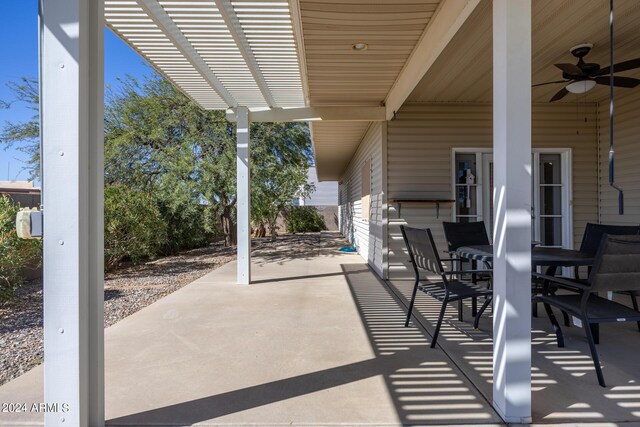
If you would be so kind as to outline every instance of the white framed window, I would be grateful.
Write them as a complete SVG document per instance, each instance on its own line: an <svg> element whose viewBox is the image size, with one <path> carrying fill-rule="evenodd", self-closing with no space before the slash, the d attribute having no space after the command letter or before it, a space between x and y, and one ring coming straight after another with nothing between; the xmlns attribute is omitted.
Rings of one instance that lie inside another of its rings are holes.
<svg viewBox="0 0 640 427"><path fill-rule="evenodd" d="M532 150L532 201L531 205L532 225L532 240L540 242L542 246L573 248L573 228L571 171L572 165L571 148L537 148ZM452 220L460 222L484 221L491 237L493 233L493 159L492 148L453 148L452 153L452 189L455 205L452 211Z"/></svg>

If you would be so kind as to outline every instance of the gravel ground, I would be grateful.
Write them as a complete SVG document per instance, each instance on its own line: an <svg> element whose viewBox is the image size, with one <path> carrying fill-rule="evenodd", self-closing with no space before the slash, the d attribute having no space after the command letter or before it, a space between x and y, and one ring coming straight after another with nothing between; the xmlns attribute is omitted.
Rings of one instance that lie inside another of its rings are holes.
<svg viewBox="0 0 640 427"><path fill-rule="evenodd" d="M228 262L235 259L234 248L227 248L221 242L205 247L184 252L178 255L161 258L138 266L123 268L105 277L105 327L110 326L122 319ZM36 281L22 287L14 300L4 306L0 306L0 385L22 374L43 361L42 282ZM253 255L263 258L263 262L282 262L288 259L335 253L336 249L346 243L334 233L311 233L300 235L290 235L279 237L276 242L271 242L269 238L253 239Z"/></svg>

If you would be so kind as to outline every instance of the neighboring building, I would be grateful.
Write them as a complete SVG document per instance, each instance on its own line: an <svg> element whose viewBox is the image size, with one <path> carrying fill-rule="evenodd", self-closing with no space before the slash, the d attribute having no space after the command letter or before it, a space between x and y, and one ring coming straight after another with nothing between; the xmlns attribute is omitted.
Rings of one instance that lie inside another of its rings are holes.
<svg viewBox="0 0 640 427"><path fill-rule="evenodd" d="M33 181L0 181L0 195L6 195L11 198L14 202L18 203L23 207L39 207L41 199L41 189L34 187Z"/></svg>
<svg viewBox="0 0 640 427"><path fill-rule="evenodd" d="M318 182L316 167L313 167L308 169L308 182L315 185L315 191L308 197L304 198L300 198L299 203L300 205L313 206L338 206L338 183L334 181L326 182Z"/></svg>
<svg viewBox="0 0 640 427"><path fill-rule="evenodd" d="M296 201L299 206L314 206L324 216L326 226L329 231L339 231L338 190L338 183L334 181L319 182L316 169L317 168L313 167L308 169L308 183L315 185L315 191L309 196L305 198L300 198Z"/></svg>

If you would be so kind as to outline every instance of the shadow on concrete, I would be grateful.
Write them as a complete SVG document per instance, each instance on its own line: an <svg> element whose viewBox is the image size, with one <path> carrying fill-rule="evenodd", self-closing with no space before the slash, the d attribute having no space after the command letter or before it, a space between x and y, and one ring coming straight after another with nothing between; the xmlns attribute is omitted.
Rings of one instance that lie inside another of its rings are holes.
<svg viewBox="0 0 640 427"><path fill-rule="evenodd" d="M318 278L327 277L343 276L343 273L325 273L321 274L315 274L299 276L280 277L278 278L271 279L251 280L251 286L262 284L278 283L282 282L300 280L305 280Z"/></svg>
<svg viewBox="0 0 640 427"><path fill-rule="evenodd" d="M377 376L384 378L400 421L404 425L472 422L476 424L495 422L499 420L480 395L460 373L449 365L448 360L441 351L428 350L429 339L423 330L417 327L403 328L404 310L387 288L372 273L365 264L345 264L342 269L350 291L375 354L374 358L333 368L287 378L267 383L138 413L110 420L106 424L114 426L162 425L171 419L182 425L189 425L335 387ZM350 351L345 347L338 351Z"/></svg>
<svg viewBox="0 0 640 427"><path fill-rule="evenodd" d="M321 232L317 233L310 233L279 236L274 243L268 238L254 239L252 243L252 257L255 257L257 265L272 263L282 264L288 261L295 260L311 260L319 256L326 256L337 257L345 254L339 252L339 248L348 244L341 236L338 232Z"/></svg>
<svg viewBox="0 0 640 427"><path fill-rule="evenodd" d="M447 355L439 349L430 349L431 336L420 324L404 327L406 309L385 284L367 268L352 264L342 266L365 329L376 356L381 358L393 356L403 358L407 363L397 366L393 372L383 374L384 379L401 423L405 425L426 424L466 424L501 423L500 419L480 393L450 361Z"/></svg>
<svg viewBox="0 0 640 427"><path fill-rule="evenodd" d="M547 316L540 310L540 316L532 319L532 414L534 423L589 423L598 422L619 423L637 423L640 419L640 365L637 360L640 349L640 336L634 322L616 323L601 325L601 343L598 348L608 386L604 389L598 385L593 364L583 330L578 327L563 327L566 344L565 348L558 348L555 335ZM447 312L438 343L455 364L478 388L487 400L491 399L493 374L493 348L491 311L487 310L481 320L479 330L474 330L470 318L470 304L465 305L466 322L458 322L454 306ZM423 294L419 294L415 305L413 321L430 331L434 329L441 303ZM407 307L414 281L404 280L395 280L390 283L391 288ZM620 297L620 303L629 304L629 297Z"/></svg>

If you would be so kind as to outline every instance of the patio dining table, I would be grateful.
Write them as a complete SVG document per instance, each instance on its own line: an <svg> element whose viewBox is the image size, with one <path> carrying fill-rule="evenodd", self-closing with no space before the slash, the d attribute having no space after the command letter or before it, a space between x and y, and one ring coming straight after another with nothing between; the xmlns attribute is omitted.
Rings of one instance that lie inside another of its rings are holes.
<svg viewBox="0 0 640 427"><path fill-rule="evenodd" d="M593 255L576 250L560 248L555 248L534 246L532 249L532 267L546 267L545 274L551 276L555 276L558 267L569 267L592 266L594 261ZM489 265L493 262L494 257L493 250L493 245L477 245L473 246L467 246L458 248L456 252L460 257L474 261L480 261ZM569 320L567 314L563 312L565 325L569 325ZM537 318L537 304L533 304L533 315Z"/></svg>
<svg viewBox="0 0 640 427"><path fill-rule="evenodd" d="M547 274L554 275L557 267L568 267L591 266L594 261L593 255L570 249L542 247L537 246L532 248L532 267L544 266L548 267ZM493 263L493 245L477 245L473 246L466 246L458 248L456 252L462 258L489 263Z"/></svg>

